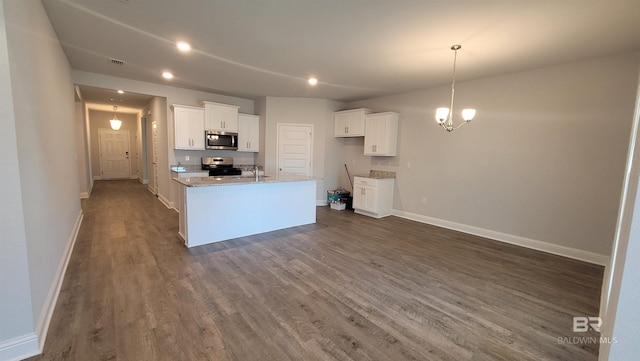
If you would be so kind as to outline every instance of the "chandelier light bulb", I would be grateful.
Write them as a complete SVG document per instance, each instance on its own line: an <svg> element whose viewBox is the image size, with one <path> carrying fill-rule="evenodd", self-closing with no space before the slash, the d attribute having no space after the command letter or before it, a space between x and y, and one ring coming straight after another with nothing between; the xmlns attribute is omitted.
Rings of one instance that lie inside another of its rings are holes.
<svg viewBox="0 0 640 361"><path fill-rule="evenodd" d="M469 122L475 117L476 111L477 110L473 109L469 108L470 109L463 109L462 111L462 115L463 119L467 122Z"/></svg>
<svg viewBox="0 0 640 361"><path fill-rule="evenodd" d="M436 120L438 124L441 124L445 122L449 114L449 108L440 107L442 108L436 108Z"/></svg>
<svg viewBox="0 0 640 361"><path fill-rule="evenodd" d="M117 119L117 106L113 106L114 111L114 115L113 119L110 120L110 125L113 130L119 130L122 124L122 121Z"/></svg>
<svg viewBox="0 0 640 361"><path fill-rule="evenodd" d="M111 119L110 122L111 128L114 130L119 130L122 124L122 121L117 119Z"/></svg>

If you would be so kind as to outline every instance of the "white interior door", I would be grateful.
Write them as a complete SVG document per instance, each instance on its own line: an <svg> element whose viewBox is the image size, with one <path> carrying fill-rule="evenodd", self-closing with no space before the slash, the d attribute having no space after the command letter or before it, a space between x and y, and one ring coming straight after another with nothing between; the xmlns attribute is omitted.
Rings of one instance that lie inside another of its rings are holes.
<svg viewBox="0 0 640 361"><path fill-rule="evenodd" d="M153 185L153 193L157 195L159 186L158 185L159 178L158 173L158 145L157 124L155 120L152 123L152 151Z"/></svg>
<svg viewBox="0 0 640 361"><path fill-rule="evenodd" d="M312 175L312 151L313 125L305 124L278 124L278 143L277 147L278 151L278 161L277 168L279 173L287 173L310 176Z"/></svg>
<svg viewBox="0 0 640 361"><path fill-rule="evenodd" d="M131 168L130 163L129 134L129 130L114 130L103 128L99 128L99 135L100 160L102 179L110 179L129 178Z"/></svg>

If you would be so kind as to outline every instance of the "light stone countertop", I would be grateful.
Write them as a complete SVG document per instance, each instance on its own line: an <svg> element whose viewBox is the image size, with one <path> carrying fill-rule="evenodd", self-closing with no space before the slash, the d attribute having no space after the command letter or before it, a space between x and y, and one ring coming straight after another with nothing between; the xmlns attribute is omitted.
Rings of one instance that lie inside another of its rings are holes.
<svg viewBox="0 0 640 361"><path fill-rule="evenodd" d="M370 173L365 175L356 175L353 177L361 177L373 179L383 179L396 178L396 172L388 171L370 170Z"/></svg>
<svg viewBox="0 0 640 361"><path fill-rule="evenodd" d="M218 177L214 176L206 177L200 177L180 178L174 177L173 180L188 187L206 187L210 186L233 185L253 184L260 183L275 183L288 182L311 181L315 181L315 178L306 176L287 174L283 174L278 176L260 176L257 183L254 176L228 176Z"/></svg>
<svg viewBox="0 0 640 361"><path fill-rule="evenodd" d="M173 165L169 169L173 172L182 173L203 172L209 172L206 170L202 170L202 166L200 165Z"/></svg>

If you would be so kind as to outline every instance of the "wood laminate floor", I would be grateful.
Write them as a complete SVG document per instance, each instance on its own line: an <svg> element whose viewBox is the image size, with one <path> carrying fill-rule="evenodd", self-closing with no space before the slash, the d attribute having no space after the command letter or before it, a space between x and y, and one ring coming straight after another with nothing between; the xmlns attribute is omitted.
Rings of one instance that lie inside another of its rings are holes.
<svg viewBox="0 0 640 361"><path fill-rule="evenodd" d="M580 335L572 332L572 316L597 316L603 268L593 265L398 218L373 219L350 212L318 207L318 223L189 249L185 248L177 234L178 214L166 208L137 181L97 181L90 199L82 201L84 218L51 323L43 354L29 360L241 360L479 360L597 360L598 344L567 339L576 336L598 337L594 331ZM211 224L212 232L225 224Z"/></svg>

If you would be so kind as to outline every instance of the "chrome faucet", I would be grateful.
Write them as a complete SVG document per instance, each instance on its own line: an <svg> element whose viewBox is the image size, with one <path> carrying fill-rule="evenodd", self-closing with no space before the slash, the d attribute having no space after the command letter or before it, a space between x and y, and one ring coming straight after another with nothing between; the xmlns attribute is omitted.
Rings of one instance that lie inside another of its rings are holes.
<svg viewBox="0 0 640 361"><path fill-rule="evenodd" d="M254 171L255 175L255 181L258 182L259 180L259 167L256 163Z"/></svg>

